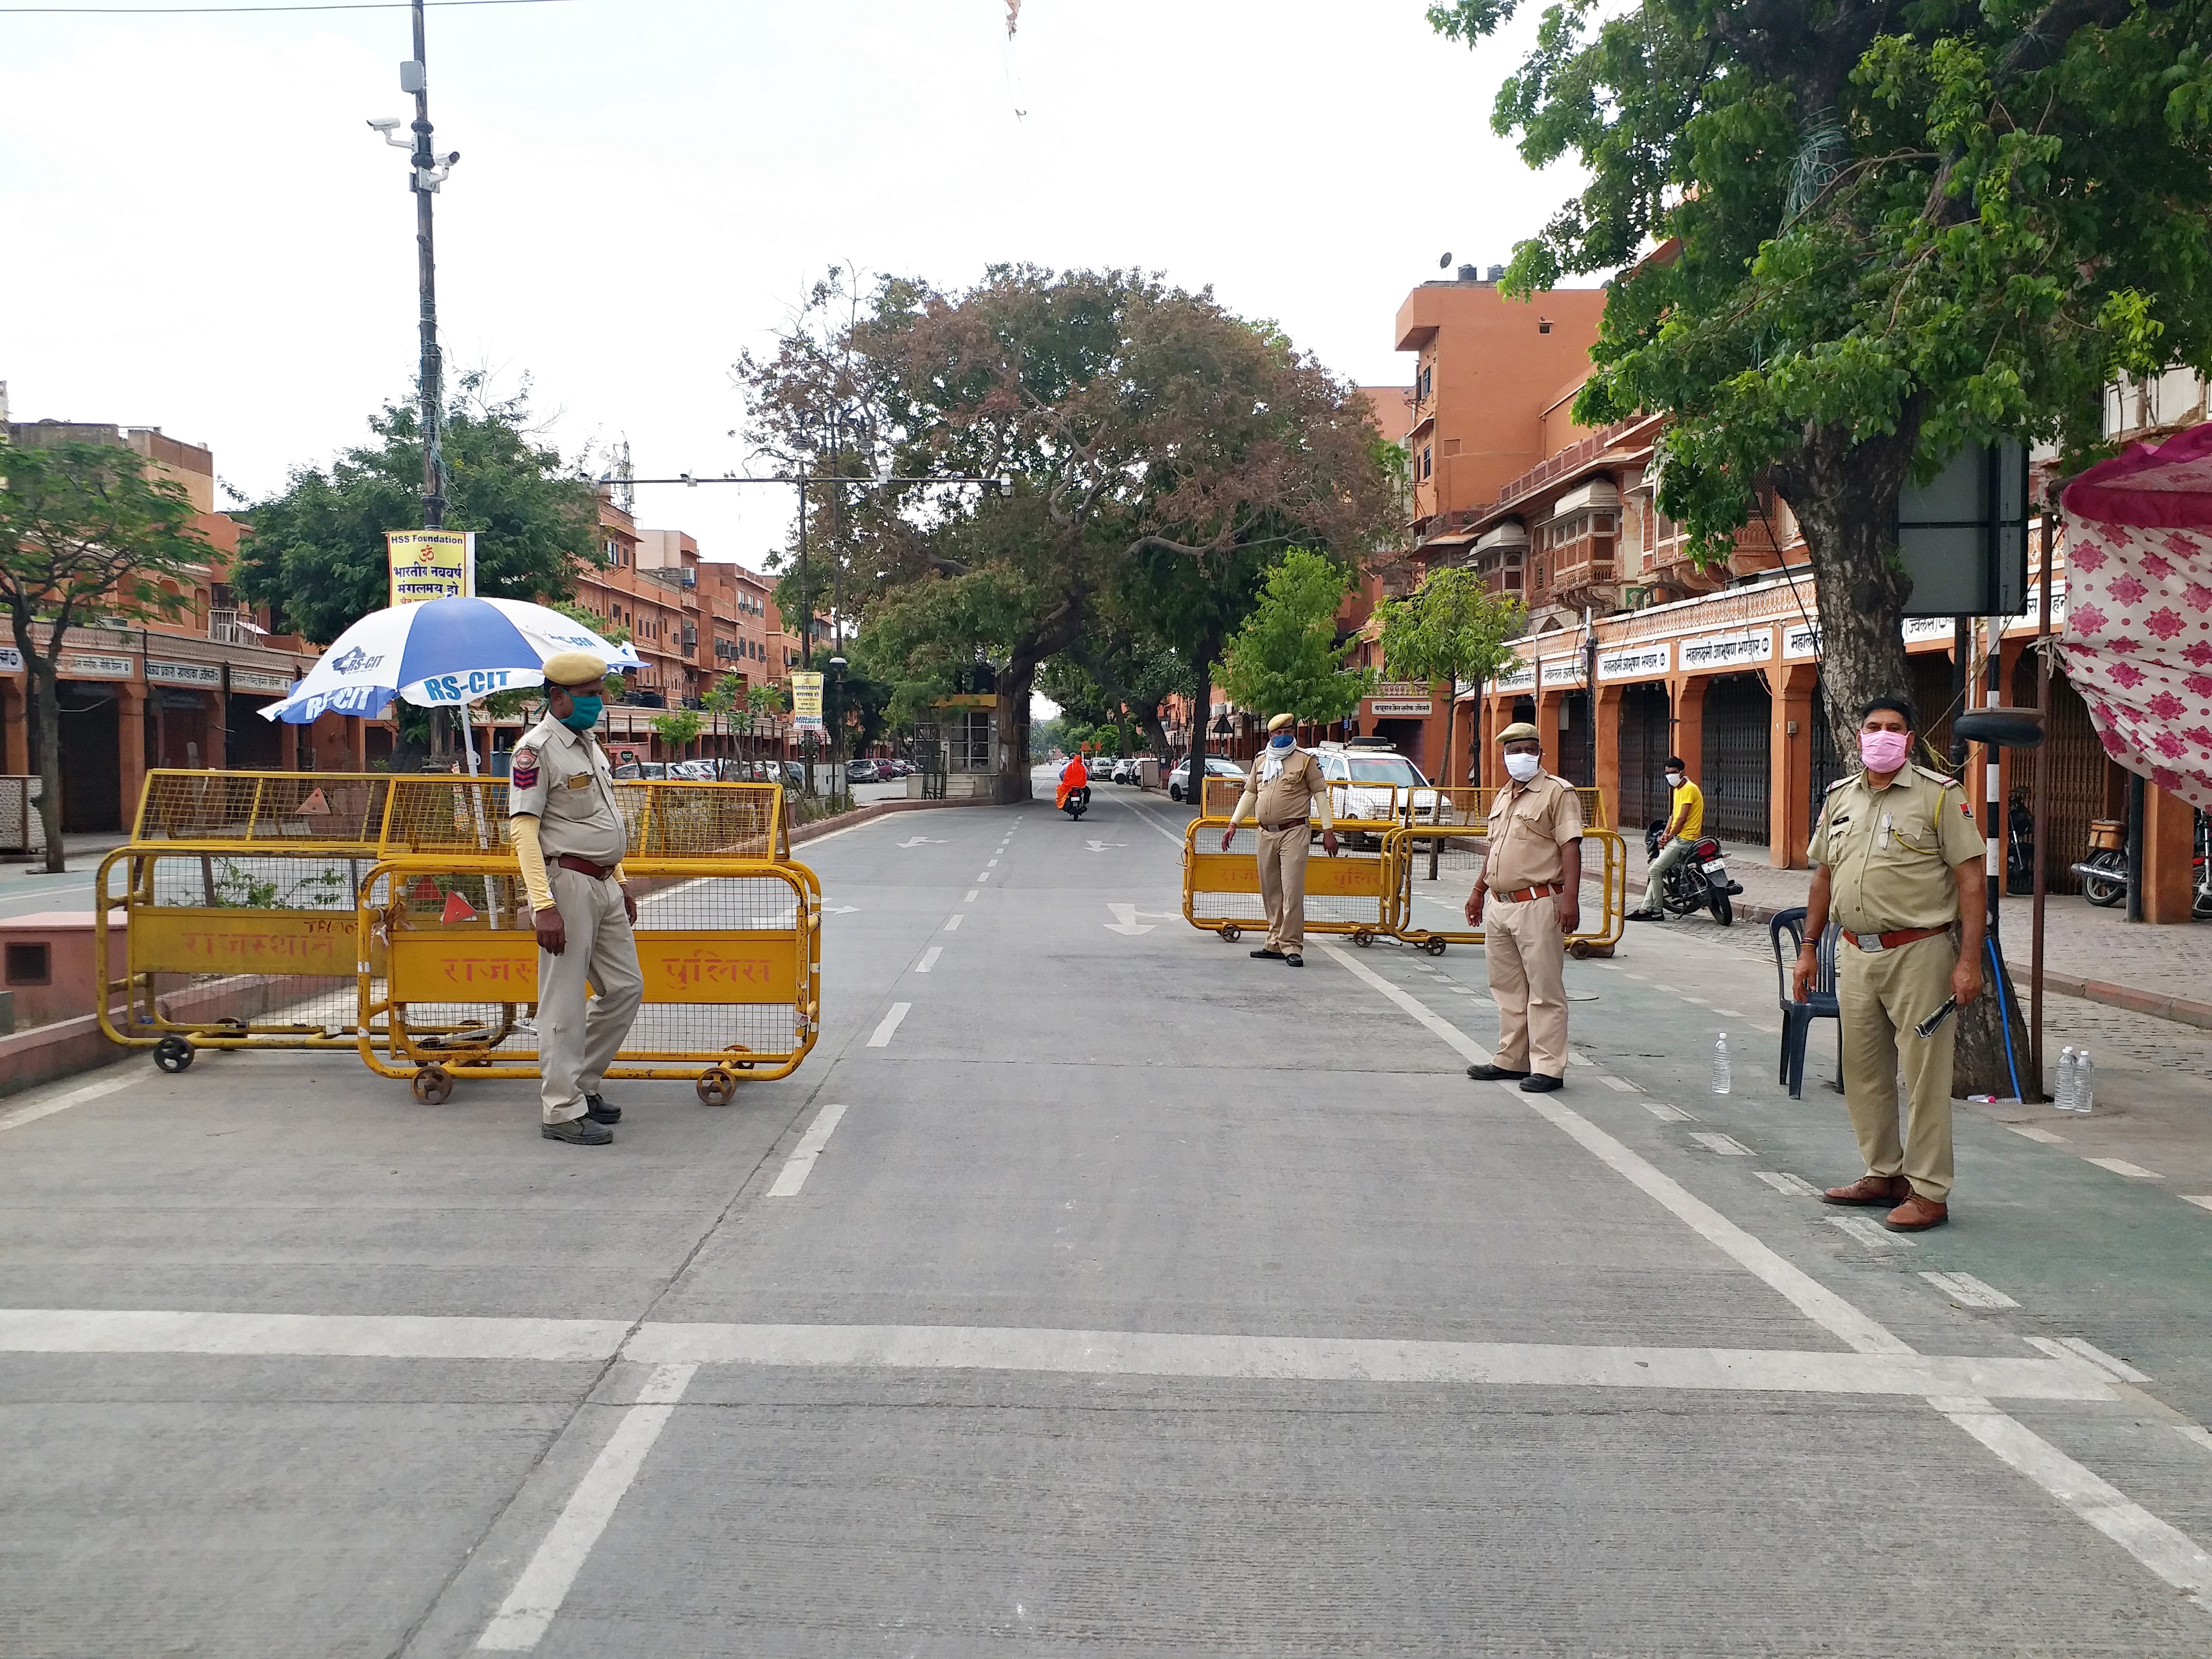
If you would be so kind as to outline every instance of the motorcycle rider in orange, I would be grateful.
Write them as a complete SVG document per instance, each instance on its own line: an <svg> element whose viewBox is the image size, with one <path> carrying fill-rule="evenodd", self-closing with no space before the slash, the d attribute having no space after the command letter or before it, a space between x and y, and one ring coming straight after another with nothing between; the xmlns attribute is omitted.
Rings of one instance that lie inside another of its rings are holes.
<svg viewBox="0 0 2212 1659"><path fill-rule="evenodd" d="M1075 790L1088 787L1088 775L1082 754L1079 752L1072 757L1060 775L1056 793L1055 810L1064 810L1070 794Z"/></svg>

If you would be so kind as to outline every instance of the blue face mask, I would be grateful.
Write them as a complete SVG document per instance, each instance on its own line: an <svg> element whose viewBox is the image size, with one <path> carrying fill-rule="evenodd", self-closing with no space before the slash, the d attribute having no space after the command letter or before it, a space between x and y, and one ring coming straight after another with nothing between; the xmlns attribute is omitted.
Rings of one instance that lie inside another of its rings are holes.
<svg viewBox="0 0 2212 1659"><path fill-rule="evenodd" d="M560 717L562 723L571 730L581 732L592 729L599 721L604 709L604 699L599 694L572 695L572 710L568 715Z"/></svg>
<svg viewBox="0 0 2212 1659"><path fill-rule="evenodd" d="M1280 750L1291 748L1295 744L1295 734L1288 730L1273 735L1270 739L1271 746Z"/></svg>

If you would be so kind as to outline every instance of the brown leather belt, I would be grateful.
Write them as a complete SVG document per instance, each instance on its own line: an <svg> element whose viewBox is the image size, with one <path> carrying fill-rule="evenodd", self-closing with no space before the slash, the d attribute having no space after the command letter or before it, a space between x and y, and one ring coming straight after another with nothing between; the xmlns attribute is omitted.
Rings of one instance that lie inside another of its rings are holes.
<svg viewBox="0 0 2212 1659"><path fill-rule="evenodd" d="M553 860L561 867L589 876L595 879L604 880L611 878L617 866L603 866L574 855L559 854Z"/></svg>
<svg viewBox="0 0 2212 1659"><path fill-rule="evenodd" d="M1279 833L1305 825L1308 821L1303 819L1289 821L1278 824L1260 823L1259 828L1271 832Z"/></svg>
<svg viewBox="0 0 2212 1659"><path fill-rule="evenodd" d="M1564 892L1565 889L1563 884L1546 884L1519 890L1497 892L1493 896L1510 902L1524 902Z"/></svg>
<svg viewBox="0 0 2212 1659"><path fill-rule="evenodd" d="M1897 949L1905 945L1948 932L1948 924L1940 927L1899 930L1876 934L1844 933L1842 936L1863 951L1875 951Z"/></svg>

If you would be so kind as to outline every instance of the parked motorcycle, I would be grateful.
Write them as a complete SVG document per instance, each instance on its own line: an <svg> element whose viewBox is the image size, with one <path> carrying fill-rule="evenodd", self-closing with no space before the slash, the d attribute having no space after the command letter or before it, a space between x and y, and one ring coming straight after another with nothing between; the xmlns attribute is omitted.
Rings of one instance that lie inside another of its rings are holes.
<svg viewBox="0 0 2212 1659"><path fill-rule="evenodd" d="M1674 917L1707 909L1719 925L1725 927L1733 924L1732 896L1743 890L1728 877L1723 852L1717 840L1705 836L1694 844L1691 854L1667 871L1662 877L1661 896L1663 914ZM1667 827L1664 821L1652 821L1646 829L1647 858L1656 858Z"/></svg>
<svg viewBox="0 0 2212 1659"><path fill-rule="evenodd" d="M1073 821L1079 822L1091 803L1091 790L1087 785L1070 791L1060 809L1066 811Z"/></svg>
<svg viewBox="0 0 2212 1659"><path fill-rule="evenodd" d="M2097 908L2114 908L2126 898L2129 885L2124 822L2116 819L2096 819L2090 823L2090 850L2083 860L2072 866L2073 872L2081 878L2083 899ZM2212 920L2212 816L2200 811L2197 817L2193 871L2192 916L2197 920Z"/></svg>

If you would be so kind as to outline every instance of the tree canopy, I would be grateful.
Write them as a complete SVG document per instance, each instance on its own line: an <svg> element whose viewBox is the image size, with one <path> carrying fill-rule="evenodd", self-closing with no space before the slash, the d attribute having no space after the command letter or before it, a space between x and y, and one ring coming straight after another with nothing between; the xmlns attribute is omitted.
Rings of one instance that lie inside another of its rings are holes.
<svg viewBox="0 0 2212 1659"><path fill-rule="evenodd" d="M1266 717L1288 712L1304 723L1331 724L1355 714L1372 678L1366 672L1346 668L1357 641L1337 644L1335 618L1353 578L1344 566L1310 550L1293 547L1269 568L1258 603L1225 647L1222 684L1232 701Z"/></svg>
<svg viewBox="0 0 2212 1659"><path fill-rule="evenodd" d="M1492 122L1535 167L1572 155L1589 172L1588 185L1514 255L1506 285L1521 292L1620 267L1577 417L1600 426L1644 410L1672 415L1662 447L1661 504L1717 557L1770 484L1796 512L1819 577L1824 680L1834 710L1907 684L1899 624L1909 581L1890 542L1897 495L1907 476L1929 477L1964 444L2012 436L2053 441L2078 462L2099 447L2103 389L2120 374L2212 366L2212 19L2196 0L1652 0L1623 9L1572 0L1549 11L1534 51L1501 90ZM1480 42L1515 14L1521 0L1451 0L1428 11L1445 35Z"/></svg>
<svg viewBox="0 0 2212 1659"><path fill-rule="evenodd" d="M283 628L325 642L387 601L386 533L419 523L422 446L414 406L390 403L368 422L378 441L349 449L327 469L296 468L281 494L255 505L244 514L252 532L235 566L234 583L250 602L270 605ZM545 601L569 595L580 568L600 564L595 487L532 429L526 390L503 400L489 398L482 375L471 374L458 387L440 438L447 471L447 525L477 533L477 592L486 596Z"/></svg>

